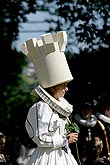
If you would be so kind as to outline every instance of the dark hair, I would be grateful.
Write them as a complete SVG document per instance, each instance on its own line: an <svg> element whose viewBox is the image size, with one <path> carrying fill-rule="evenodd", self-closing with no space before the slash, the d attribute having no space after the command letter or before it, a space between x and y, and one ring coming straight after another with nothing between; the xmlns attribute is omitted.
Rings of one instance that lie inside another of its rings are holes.
<svg viewBox="0 0 110 165"><path fill-rule="evenodd" d="M2 138L6 139L6 137L1 131L0 133L0 140Z"/></svg>

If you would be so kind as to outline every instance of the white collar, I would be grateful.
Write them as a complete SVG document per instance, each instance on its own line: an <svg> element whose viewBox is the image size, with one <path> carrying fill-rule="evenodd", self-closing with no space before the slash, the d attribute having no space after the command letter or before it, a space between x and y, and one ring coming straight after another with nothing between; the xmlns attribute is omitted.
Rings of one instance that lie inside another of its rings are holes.
<svg viewBox="0 0 110 165"><path fill-rule="evenodd" d="M110 118L98 112L97 111L96 115L98 118L105 122L110 124Z"/></svg>
<svg viewBox="0 0 110 165"><path fill-rule="evenodd" d="M59 113L65 117L69 117L71 114L73 110L73 106L67 102L67 100L63 98L60 98L60 100L57 100L44 90L44 88L43 88L39 85L38 84L37 88L34 89L34 93L35 91L34 96L36 92L36 96L37 95L41 98L42 98L44 102L45 102L52 108Z"/></svg>
<svg viewBox="0 0 110 165"><path fill-rule="evenodd" d="M94 127L96 125L97 121L97 117L95 115L91 115L91 119L89 120L82 119L80 115L79 114L75 114L74 117L78 123L79 123L84 126L89 127Z"/></svg>

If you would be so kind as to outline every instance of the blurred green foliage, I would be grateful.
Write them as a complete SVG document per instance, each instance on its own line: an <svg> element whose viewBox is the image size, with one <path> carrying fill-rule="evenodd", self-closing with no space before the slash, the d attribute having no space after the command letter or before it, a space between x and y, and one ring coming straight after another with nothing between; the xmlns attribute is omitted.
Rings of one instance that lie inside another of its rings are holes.
<svg viewBox="0 0 110 165"><path fill-rule="evenodd" d="M38 11L44 11L49 13L49 19L45 20L49 24L49 28L47 32L53 32L61 30L66 30L68 35L68 42L67 46L66 53L72 73L74 77L74 81L70 85L70 89L67 96L68 99L71 103L76 105L79 104L80 97L84 97L86 98L90 97L94 98L98 97L101 93L105 93L110 92L109 83L110 85L109 74L110 58L109 54L110 50L110 42L109 44L110 36L110 2L108 1L79 0L77 1L71 0L67 1L57 0L58 1L50 0L43 0L39 1L35 0L4 0L6 1L0 0L0 78L1 76L0 83L0 130L4 132L8 138L9 142L9 148L11 148L10 152L13 158L14 150L15 143L20 140L25 143L28 142L27 133L26 135L24 124L26 116L30 106L37 100L29 94L35 85L35 83L30 83L29 79L25 79L22 73L23 68L27 66L27 62L26 58L22 53L18 52L13 46L13 42L19 38L19 31L20 23L28 21L26 16L31 13L35 13ZM74 52L77 47L77 53ZM72 126L69 129L73 128L73 124ZM84 48L84 44L86 45Z"/></svg>

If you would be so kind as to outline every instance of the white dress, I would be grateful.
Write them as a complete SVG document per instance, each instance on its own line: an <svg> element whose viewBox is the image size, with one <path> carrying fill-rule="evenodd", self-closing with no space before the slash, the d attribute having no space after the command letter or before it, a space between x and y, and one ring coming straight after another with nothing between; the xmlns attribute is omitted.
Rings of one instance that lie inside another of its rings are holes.
<svg viewBox="0 0 110 165"><path fill-rule="evenodd" d="M58 113L52 110L48 104L42 101L38 101L40 102L34 104L30 109L28 113L27 118L25 124L27 131L30 137L36 143L38 147L35 150L31 156L29 161L27 165L78 165L69 148L66 136L65 124L67 123L67 120L68 119L59 117Z"/></svg>

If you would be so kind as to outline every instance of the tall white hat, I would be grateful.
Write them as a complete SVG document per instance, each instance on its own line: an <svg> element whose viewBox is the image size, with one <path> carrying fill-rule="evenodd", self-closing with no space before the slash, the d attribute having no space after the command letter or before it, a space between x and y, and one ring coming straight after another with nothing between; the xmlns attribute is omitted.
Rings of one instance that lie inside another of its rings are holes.
<svg viewBox="0 0 110 165"><path fill-rule="evenodd" d="M67 41L67 36L66 31L61 31L56 34L47 33L47 34L40 36L42 37L38 40L35 38L33 38L24 42L21 46L21 49L24 54L28 56L31 61L33 62L35 69L37 77L38 83L44 88L46 88L54 86L62 83L71 81L73 78L68 65L66 58L64 53Z"/></svg>

